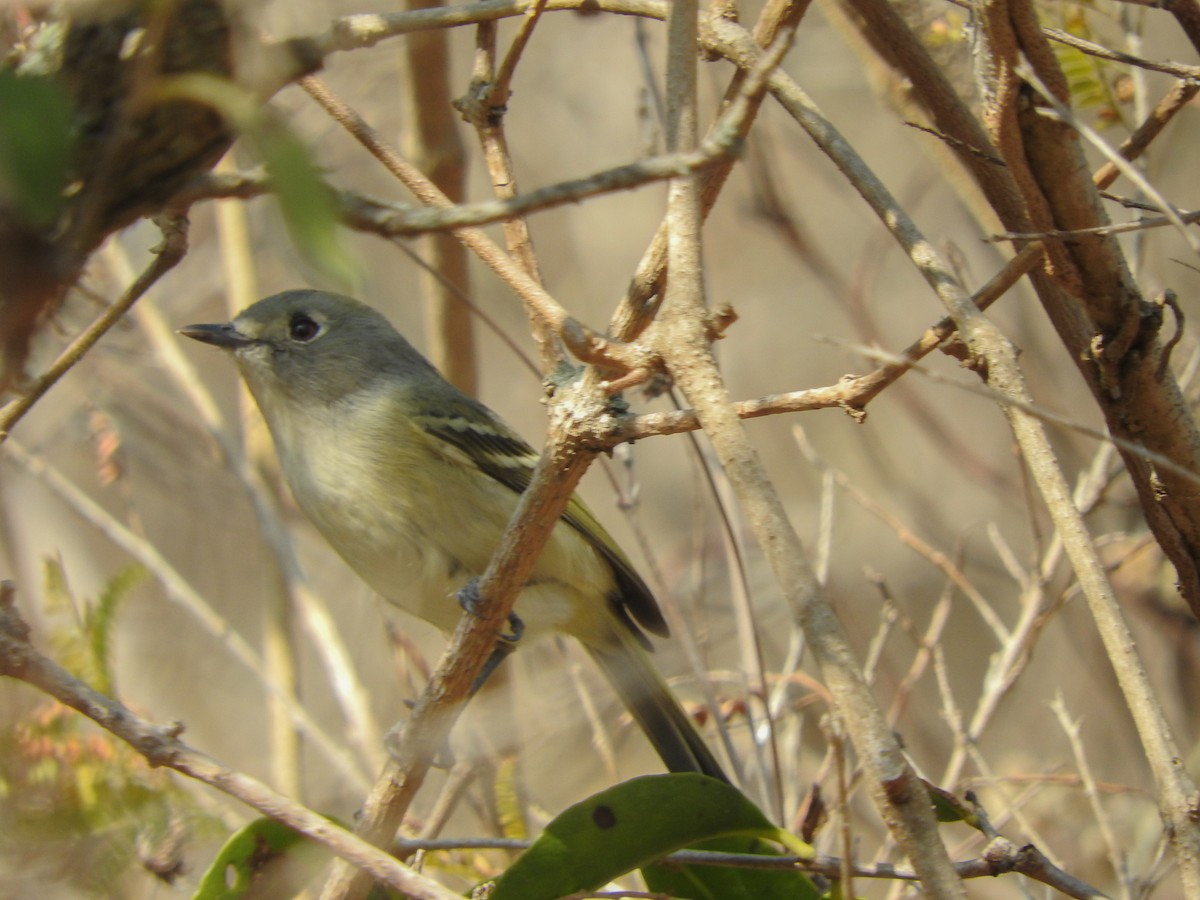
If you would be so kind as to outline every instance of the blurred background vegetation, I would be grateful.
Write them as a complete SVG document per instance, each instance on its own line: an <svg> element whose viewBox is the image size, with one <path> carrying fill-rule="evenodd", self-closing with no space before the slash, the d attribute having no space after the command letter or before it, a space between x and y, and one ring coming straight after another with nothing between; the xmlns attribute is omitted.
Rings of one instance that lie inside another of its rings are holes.
<svg viewBox="0 0 1200 900"><path fill-rule="evenodd" d="M383 607L315 535L275 480L262 432L226 358L179 340L171 328L225 319L258 296L306 284L351 292L380 309L419 346L478 376L477 394L536 444L544 426L528 318L510 290L474 259L464 284L475 336L447 327L417 259L445 250L328 225L329 207L305 208L318 176L340 191L412 203L402 186L295 83L274 92L266 118L252 101L314 67L308 43L255 43L322 35L336 16L394 9L345 0L237 4L217 52L187 69L231 76L246 92L229 97L201 83L158 124L144 120L90 172L63 162L62 142L88 140L87 125L55 125L54 100L31 145L48 188L29 199L6 191L0 258L14 279L47 254L79 278L73 290L35 310L27 358L13 319L5 319L5 350L24 374L35 377L147 267L161 231L147 219L225 152L224 174L271 166L282 195L194 202L185 256L21 420L0 452L0 573L13 580L39 647L154 722L183 721L188 742L329 814L351 820L382 758L382 732L403 716L443 644L440 634ZM862 424L838 409L767 417L746 423L884 706L921 774L947 791L975 790L997 828L1113 896L1178 896L1144 754L1094 628L999 410L952 357L935 354L871 404ZM592 468L583 495L654 584L678 636L655 655L716 745L718 719L740 760L747 792L782 825L798 828L815 784L836 805L825 696L789 610L740 521L702 439L674 436L642 440ZM899 352L945 311L847 181L770 100L704 230L708 296L739 315L717 350L735 398L829 385L880 363L865 348ZM250 816L239 804L143 763L130 749L21 684L0 684L0 895L154 897L189 893L227 833ZM474 702L409 822L413 834L528 836L565 805L617 779L660 768L647 745L574 646L524 646L511 662L512 683ZM523 192L663 152L659 116L664 35L661 22L591 10L546 13L515 68L503 126ZM809 92L974 290L1011 255L934 136L909 125L904 89L859 38L846 6L823 0L806 13L783 67ZM1111 446L1058 425L1051 438L1080 497L1176 738L1187 755L1196 741L1199 635ZM577 318L602 331L664 213L665 186L661 182L540 212L528 219L546 288ZM434 170L438 155L412 146L416 111L446 120L465 146L465 198L494 196L476 141L403 37L326 56L320 78L384 138ZM1104 419L1031 292L1021 283L988 312L1013 341L1039 405L1095 430ZM1077 113L1115 146L1171 85L1173 77L1061 48ZM1197 52L1172 19L1140 5L1065 1L1038 4L1044 25L1154 60L1194 62ZM1145 297L1173 287L1186 314L1199 280L1194 253L1173 228L1124 234L1121 242ZM1142 159L1145 175L1180 209L1200 207L1195 148L1200 122L1191 103ZM972 92L967 11L950 2L897 4L964 94ZM0 7L0 39L26 65L55 16L11 1ZM895 848L854 779L846 808L859 861L888 860ZM429 855L425 869L464 887L504 868L504 853L467 850ZM475 29L447 29L449 96L466 94L472 77ZM63 212L38 198L101 190L104 195L55 231L41 226ZM1171 360L1190 397L1199 346L1189 322ZM713 111L733 70L717 59L702 67L702 109ZM970 896L1013 897L1044 890L1014 876L970 884ZM112 21L106 3L63 7L98 42ZM138 155L164 126L190 136L154 148L178 156L149 174ZM944 830L953 859L978 856L981 836L959 824ZM310 720L298 731L266 684L288 685ZM75 93L103 112L118 102L103 80ZM628 395L635 413L670 408L669 398ZM841 852L830 824L814 840L822 852ZM886 896L894 885L857 881L858 895ZM281 541L292 547L303 581L280 558ZM504 49L519 23L497 23ZM739 9L746 24L761 13L753 2ZM681 647L695 645L700 673Z"/></svg>

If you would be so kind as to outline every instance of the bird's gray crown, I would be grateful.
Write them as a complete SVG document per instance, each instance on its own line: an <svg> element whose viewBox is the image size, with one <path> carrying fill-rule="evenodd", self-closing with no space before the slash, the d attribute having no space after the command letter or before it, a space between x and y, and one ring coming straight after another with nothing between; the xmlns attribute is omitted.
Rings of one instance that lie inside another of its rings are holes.
<svg viewBox="0 0 1200 900"><path fill-rule="evenodd" d="M351 298L316 290L292 290L270 296L243 310L232 323L236 332L248 341L245 349L237 354L249 378L276 382L275 387L296 399L309 398L331 402L350 392L364 389L386 376L393 380L399 375L405 383L440 377L419 352L375 309Z"/></svg>

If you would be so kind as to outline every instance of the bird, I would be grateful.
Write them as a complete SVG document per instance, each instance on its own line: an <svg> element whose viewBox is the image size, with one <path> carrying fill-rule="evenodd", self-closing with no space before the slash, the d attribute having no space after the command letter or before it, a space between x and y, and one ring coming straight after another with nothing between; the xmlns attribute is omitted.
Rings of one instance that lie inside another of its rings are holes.
<svg viewBox="0 0 1200 900"><path fill-rule="evenodd" d="M462 615L461 596L483 572L540 458L533 448L488 407L454 387L375 308L351 298L313 289L294 289L263 298L226 323L188 325L180 334L230 352L272 435L282 472L298 505L328 543L370 587L389 602L449 633ZM626 555L580 499L574 495L551 534L513 608L524 641L555 632L576 638L593 658L671 772L697 772L729 783L729 777L651 661L649 634L666 638L670 632L655 598Z"/></svg>

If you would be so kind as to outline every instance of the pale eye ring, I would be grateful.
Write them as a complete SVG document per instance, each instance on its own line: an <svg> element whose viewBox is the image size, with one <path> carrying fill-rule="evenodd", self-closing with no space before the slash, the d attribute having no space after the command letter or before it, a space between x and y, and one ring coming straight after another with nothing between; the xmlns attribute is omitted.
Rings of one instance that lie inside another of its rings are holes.
<svg viewBox="0 0 1200 900"><path fill-rule="evenodd" d="M319 323L305 313L295 313L289 323L289 335L293 340L306 343L315 338L320 332L321 328Z"/></svg>

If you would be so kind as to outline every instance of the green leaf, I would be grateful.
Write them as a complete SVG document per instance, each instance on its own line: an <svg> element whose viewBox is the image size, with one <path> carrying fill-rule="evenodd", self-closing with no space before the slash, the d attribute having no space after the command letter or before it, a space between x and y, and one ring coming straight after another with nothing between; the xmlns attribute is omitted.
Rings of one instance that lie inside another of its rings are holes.
<svg viewBox="0 0 1200 900"><path fill-rule="evenodd" d="M928 793L938 821L944 823L956 822L960 821L977 829L980 825L978 818L973 809L950 792L923 779L923 783Z"/></svg>
<svg viewBox="0 0 1200 900"><path fill-rule="evenodd" d="M251 133L252 141L267 169L283 219L292 240L303 259L346 290L352 291L358 278L358 266L342 240L337 209L332 191L322 178L312 160L308 148L291 132L279 124L264 121Z"/></svg>
<svg viewBox="0 0 1200 900"><path fill-rule="evenodd" d="M70 102L58 86L50 77L21 75L0 69L0 201L7 205L30 226L46 228L55 222L64 204L64 192L68 181L73 151L73 139Z"/></svg>
<svg viewBox="0 0 1200 900"><path fill-rule="evenodd" d="M1104 67L1095 59L1078 48L1066 45L1054 45L1054 52L1067 79L1072 104L1081 108L1112 107L1112 98L1106 81Z"/></svg>
<svg viewBox="0 0 1200 900"><path fill-rule="evenodd" d="M689 900L817 900L822 894L807 874L793 868L765 869L737 868L712 865L681 864L666 862L642 867L642 873L651 891ZM734 837L709 841L689 848L723 853L774 856L779 854L772 846L756 838Z"/></svg>
<svg viewBox="0 0 1200 900"><path fill-rule="evenodd" d="M328 858L328 852L307 840L302 834L273 819L260 818L247 825L229 838L201 880L192 900L235 900L252 896L294 896L312 878Z"/></svg>
<svg viewBox="0 0 1200 900"><path fill-rule="evenodd" d="M111 646L120 605L147 573L139 564L132 564L117 571L104 585L99 598L76 598L72 592L61 561L48 557L45 561L44 589L47 609L64 618L70 617L73 625L55 630L54 639L61 663L76 676L86 681L101 693L114 694L114 682L111 661Z"/></svg>
<svg viewBox="0 0 1200 900"><path fill-rule="evenodd" d="M168 79L157 89L160 99L187 99L212 106L236 127L263 160L286 227L302 259L348 292L353 292L359 279L359 264L342 239L334 193L321 176L307 146L266 109L262 108L255 96L232 82L209 74L192 73Z"/></svg>
<svg viewBox="0 0 1200 900"><path fill-rule="evenodd" d="M597 794L567 809L547 826L543 834L496 882L489 900L551 900L574 892L595 890L618 876L644 866L675 850L719 837L762 838L787 844L794 851L811 856L811 848L774 826L757 807L732 786L703 775L686 773L636 778Z"/></svg>
<svg viewBox="0 0 1200 900"><path fill-rule="evenodd" d="M117 611L120 605L147 575L146 570L138 564L132 564L120 570L109 579L95 603L90 605L85 615L85 631L89 641L95 688L105 694L113 693L114 680L110 652Z"/></svg>

